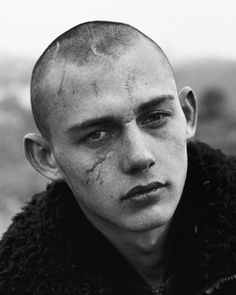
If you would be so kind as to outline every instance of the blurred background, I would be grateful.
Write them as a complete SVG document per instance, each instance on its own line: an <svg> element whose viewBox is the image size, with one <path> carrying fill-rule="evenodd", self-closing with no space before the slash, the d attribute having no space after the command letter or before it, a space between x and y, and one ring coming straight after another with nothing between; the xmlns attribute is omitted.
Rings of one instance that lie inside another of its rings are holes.
<svg viewBox="0 0 236 295"><path fill-rule="evenodd" d="M185 0L172 1L146 0L120 0L115 2L107 0L88 1L72 0L24 0L18 1L9 0L1 2L0 15L0 180L0 237L7 228L13 215L20 211L21 207L30 199L31 195L44 189L47 182L42 176L35 172L25 159L23 151L22 139L27 132L36 131L30 110L29 95L29 85L32 68L37 59L49 43L60 34L71 27L85 21L96 20L109 20L126 22L138 28L157 42L168 56L173 66L179 90L184 86L191 86L199 99L199 125L196 138L206 142L231 154L236 154L236 39L235 35L236 21L236 1L224 0L193 1Z"/></svg>

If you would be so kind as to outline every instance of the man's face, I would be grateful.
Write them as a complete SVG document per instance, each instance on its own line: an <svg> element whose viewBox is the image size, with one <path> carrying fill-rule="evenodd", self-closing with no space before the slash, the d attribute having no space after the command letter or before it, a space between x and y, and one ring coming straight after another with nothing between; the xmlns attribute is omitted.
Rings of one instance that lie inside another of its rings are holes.
<svg viewBox="0 0 236 295"><path fill-rule="evenodd" d="M110 57L99 57L100 63L96 65L78 67L73 64L65 64L60 87L60 105L50 119L53 150L56 160L82 209L91 221L98 222L131 231L142 231L166 224L172 216L180 199L185 181L187 166L186 141L187 137L186 130L187 124L179 102L175 83L171 72L166 62L159 52L150 46L145 44L135 48L115 62ZM52 72L52 76L57 77L52 79L59 79L60 74Z"/></svg>

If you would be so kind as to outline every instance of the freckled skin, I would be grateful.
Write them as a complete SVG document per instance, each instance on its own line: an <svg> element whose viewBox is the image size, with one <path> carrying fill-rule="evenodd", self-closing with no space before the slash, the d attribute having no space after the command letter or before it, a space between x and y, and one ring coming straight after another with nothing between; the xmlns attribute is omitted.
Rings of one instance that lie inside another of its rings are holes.
<svg viewBox="0 0 236 295"><path fill-rule="evenodd" d="M146 43L135 47L117 61L113 61L107 57L97 57L102 60L99 64L80 68L72 64L67 65L60 99L66 104L67 108L59 107L51 116L51 126L52 142L55 158L83 211L94 224L100 223L108 227L115 227L127 231L146 231L164 225L171 219L181 196L185 180L187 168L186 135L187 124L179 102L175 82L168 64L163 62L163 58L157 50ZM98 116L114 116L119 119L122 126L109 141L99 146L90 146L84 142L72 143L67 134L68 127ZM140 127L135 111L139 105L146 102L150 99L163 95L171 95L175 98L170 105L159 107L172 113L163 126L155 129ZM157 180L167 185L160 191L159 200L151 205L137 208L129 202L121 202L121 197L136 185L146 185ZM147 164L147 169L133 169ZM96 89L92 85L96 80ZM153 163L149 167L148 163Z"/></svg>

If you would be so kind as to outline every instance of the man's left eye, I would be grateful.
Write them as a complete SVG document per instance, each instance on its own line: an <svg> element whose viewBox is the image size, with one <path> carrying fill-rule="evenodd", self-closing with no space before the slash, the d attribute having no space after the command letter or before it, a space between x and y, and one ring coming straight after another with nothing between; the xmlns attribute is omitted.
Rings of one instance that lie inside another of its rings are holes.
<svg viewBox="0 0 236 295"><path fill-rule="evenodd" d="M160 126L164 123L165 123L169 116L170 116L170 112L165 111L158 111L160 112L156 112L152 113L144 118L141 122L142 125L147 125L151 127L153 126L154 127Z"/></svg>

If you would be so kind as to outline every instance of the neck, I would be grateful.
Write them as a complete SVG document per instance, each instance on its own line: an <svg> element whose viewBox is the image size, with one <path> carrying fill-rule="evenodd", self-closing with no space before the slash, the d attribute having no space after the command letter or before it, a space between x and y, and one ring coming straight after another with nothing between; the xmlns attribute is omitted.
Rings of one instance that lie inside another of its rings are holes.
<svg viewBox="0 0 236 295"><path fill-rule="evenodd" d="M153 287L159 287L163 274L164 269L167 245L166 246L167 238L171 221L166 224L153 229L140 232L135 232L123 230L119 228L112 225L106 226L102 223L92 220L85 214L88 218L99 231L103 233L110 241L124 256L138 273L140 274L147 283Z"/></svg>

